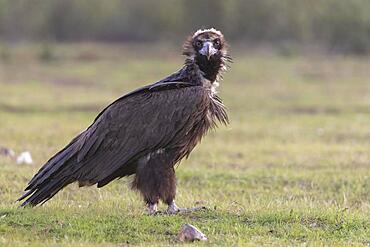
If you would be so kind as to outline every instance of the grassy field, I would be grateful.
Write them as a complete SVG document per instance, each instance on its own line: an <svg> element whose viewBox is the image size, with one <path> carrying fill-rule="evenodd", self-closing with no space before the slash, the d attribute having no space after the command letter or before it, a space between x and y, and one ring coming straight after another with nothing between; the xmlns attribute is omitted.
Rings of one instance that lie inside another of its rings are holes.
<svg viewBox="0 0 370 247"><path fill-rule="evenodd" d="M148 216L139 195L129 190L127 185L130 179L118 180L101 189L91 188L78 189L76 185L69 186L42 207L19 209L15 202L31 177L49 157L60 149L74 136L89 125L99 110L119 96L137 87L160 79L178 68L183 63L177 48L156 45L130 46L85 44L71 44L52 48L51 53L45 48L21 45L10 52L3 52L0 64L0 145L14 149L18 153L25 150L32 151L34 165L16 165L14 160L0 156L0 246L39 246L43 244L63 246L137 246L149 246L184 245L177 240L177 233L183 223L190 223L201 229L210 240L202 245L223 246L299 245L320 246L370 246L370 58L307 55L284 57L265 52L236 50L232 52L235 62L219 88L220 94L229 110L231 123L206 137L187 160L183 161L177 169L178 185L177 203L181 206L205 205L209 210L189 214Z"/></svg>

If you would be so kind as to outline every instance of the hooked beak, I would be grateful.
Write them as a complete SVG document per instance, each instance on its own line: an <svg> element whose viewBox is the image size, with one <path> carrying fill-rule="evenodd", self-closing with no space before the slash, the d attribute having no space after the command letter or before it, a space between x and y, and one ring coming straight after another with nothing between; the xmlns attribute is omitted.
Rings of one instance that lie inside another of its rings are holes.
<svg viewBox="0 0 370 247"><path fill-rule="evenodd" d="M208 41L204 43L202 49L198 52L201 52L199 53L207 57L208 61L210 58L210 57L217 53L217 48L216 50L213 46L213 43Z"/></svg>

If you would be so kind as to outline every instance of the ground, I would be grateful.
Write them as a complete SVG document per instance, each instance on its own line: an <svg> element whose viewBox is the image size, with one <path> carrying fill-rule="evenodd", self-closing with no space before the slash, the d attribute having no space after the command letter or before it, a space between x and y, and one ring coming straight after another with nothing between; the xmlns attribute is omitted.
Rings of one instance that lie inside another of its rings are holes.
<svg viewBox="0 0 370 247"><path fill-rule="evenodd" d="M139 195L128 189L129 178L118 180L101 189L93 187L80 189L75 185L69 186L42 207L20 209L15 201L20 196L28 181L46 160L91 123L97 113L116 98L138 87L160 79L177 69L182 63L178 48L150 44L140 45L118 45L76 44L45 46L19 44L10 51L2 50L0 68L0 145L14 149L18 153L29 149L34 159L33 165L16 165L14 160L0 156L0 246L39 246L43 244L63 246L125 246L180 245L177 239L178 230L185 223L193 224L206 234L210 241L201 244L214 246L307 245L370 246L370 61L368 57L350 57L312 54L283 56L272 52L234 48L232 53L235 62L218 89L228 108L231 124L209 134L187 160L183 161L176 170L178 178L177 204L188 207L204 204L209 210L172 216L164 215L148 216Z"/></svg>

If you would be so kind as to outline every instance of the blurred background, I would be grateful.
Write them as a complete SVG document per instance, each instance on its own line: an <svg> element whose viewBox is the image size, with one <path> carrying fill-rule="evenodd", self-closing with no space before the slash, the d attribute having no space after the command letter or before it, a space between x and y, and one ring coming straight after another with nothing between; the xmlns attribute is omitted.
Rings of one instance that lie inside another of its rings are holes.
<svg viewBox="0 0 370 247"><path fill-rule="evenodd" d="M300 1L288 0L187 0L176 1L170 0L145 1L115 0L104 1L94 0L35 0L31 1L13 0L0 0L0 37L5 46L10 43L22 41L65 42L85 41L114 42L145 42L152 41L177 43L183 40L185 35L201 27L215 27L222 30L232 44L236 42L250 45L263 44L279 49L287 49L302 48L302 46L319 47L332 52L344 53L365 54L370 52L370 2L366 0L352 0L348 1L336 0L304 0Z"/></svg>

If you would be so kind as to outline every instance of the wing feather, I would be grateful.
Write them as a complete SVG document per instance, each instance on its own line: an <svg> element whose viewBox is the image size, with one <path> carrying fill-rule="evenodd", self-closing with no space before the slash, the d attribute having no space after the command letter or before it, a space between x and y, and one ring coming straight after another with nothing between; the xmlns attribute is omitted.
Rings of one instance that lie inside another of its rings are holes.
<svg viewBox="0 0 370 247"><path fill-rule="evenodd" d="M161 82L156 86L145 87L140 91L136 91L120 98L111 104L100 113L91 126L72 140L67 146L50 159L30 181L23 196L19 200L27 199L22 205L35 205L48 200L66 185L78 180L82 185L87 184L91 185L97 183L100 188L115 178L131 174L136 171L131 165L140 158L159 149L168 148L177 148L178 142L187 134L189 121L193 121L192 118L197 118L197 111L204 99L205 91L201 86L191 86L187 83L173 83L166 85Z"/></svg>
<svg viewBox="0 0 370 247"><path fill-rule="evenodd" d="M122 98L109 106L81 136L78 143L79 147L77 154L77 164L70 171L76 179L80 181L90 181L90 183L97 183L110 176L119 169L123 171L122 167L128 164L137 158L159 149L163 148L167 148L176 137L177 133L182 130L202 99L205 90L199 86L193 86L151 92L147 91Z"/></svg>
<svg viewBox="0 0 370 247"><path fill-rule="evenodd" d="M161 148L166 148L175 137L176 133L181 130L193 111L196 110L197 105L202 98L203 90L201 87L189 87L136 95L111 105L100 117L97 121L93 135L90 136L84 140L85 143L83 151L79 153L81 165L79 171L79 179L92 181L94 183L101 181L129 162L138 157L154 151Z"/></svg>

